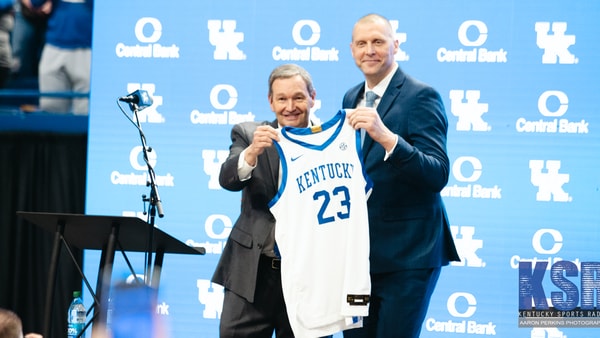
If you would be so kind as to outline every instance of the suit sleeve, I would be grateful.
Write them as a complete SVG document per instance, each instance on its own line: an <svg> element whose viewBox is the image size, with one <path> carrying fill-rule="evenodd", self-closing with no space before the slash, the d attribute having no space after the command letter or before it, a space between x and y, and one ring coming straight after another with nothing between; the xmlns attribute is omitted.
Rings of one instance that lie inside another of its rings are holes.
<svg viewBox="0 0 600 338"><path fill-rule="evenodd" d="M225 189L231 191L239 191L243 189L246 184L245 182L241 180L238 174L238 163L240 155L244 149L245 149L251 144L251 138L247 128L239 124L233 127L231 133L231 143L228 156L221 166L219 177L219 184Z"/></svg>
<svg viewBox="0 0 600 338"><path fill-rule="evenodd" d="M448 123L442 99L437 91L430 87L425 86L416 92L402 109L406 111L400 125L407 126L393 131L399 135L398 143L388 161L401 170L403 175L411 182L425 186L429 191L438 192L442 190L447 183L449 175L449 160L446 148Z"/></svg>

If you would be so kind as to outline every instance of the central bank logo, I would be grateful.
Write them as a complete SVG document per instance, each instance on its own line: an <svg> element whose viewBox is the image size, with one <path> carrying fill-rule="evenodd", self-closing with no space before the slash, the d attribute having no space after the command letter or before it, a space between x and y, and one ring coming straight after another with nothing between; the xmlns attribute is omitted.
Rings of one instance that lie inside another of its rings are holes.
<svg viewBox="0 0 600 338"><path fill-rule="evenodd" d="M568 193L563 190L563 185L569 182L570 178L570 175L565 173L559 173L561 166L561 161L557 160L530 160L529 165L531 172L531 176L530 181L534 186L538 187L538 191L536 195L536 200L546 202L550 201L555 202L571 202L572 198Z"/></svg>
<svg viewBox="0 0 600 338"><path fill-rule="evenodd" d="M209 101L214 109L213 109L208 112L202 112L196 109L193 110L190 114L190 120L192 124L213 125L233 125L247 121L254 121L256 116L251 112L240 114L235 109L238 102L238 91L233 85L227 84L216 84L211 90L209 96Z"/></svg>
<svg viewBox="0 0 600 338"><path fill-rule="evenodd" d="M139 43L132 45L127 45L121 41L117 44L115 49L117 57L122 58L143 58L166 59L176 59L180 57L180 49L177 45L173 44L169 46L161 44L160 40L162 36L163 27L161 21L153 17L141 17L136 23L134 27L134 34Z"/></svg>
<svg viewBox="0 0 600 338"><path fill-rule="evenodd" d="M567 26L567 22L535 22L535 30L537 34L536 42L538 47L544 50L542 57L542 64L577 64L579 60L569 51L569 47L575 44L576 39L575 35L566 35Z"/></svg>
<svg viewBox="0 0 600 338"><path fill-rule="evenodd" d="M326 49L317 46L321 36L321 28L318 22L314 20L303 19L296 22L292 28L291 36L297 47L286 48L279 46L273 47L272 52L273 61L324 61L335 62L339 61L339 50L333 47Z"/></svg>
<svg viewBox="0 0 600 338"><path fill-rule="evenodd" d="M131 168L137 172L123 173L115 170L111 172L110 176L111 184L116 185L147 186L151 181L148 173L149 171L149 166L153 168L153 172L157 163L158 156L155 149L150 149L144 152L142 146L137 146L132 148L129 154L129 160ZM174 182L174 178L169 172L165 175L155 175L154 183L158 186L175 186Z"/></svg>
<svg viewBox="0 0 600 338"><path fill-rule="evenodd" d="M523 117L518 118L516 122L516 131L522 133L542 133L579 134L589 134L589 123L584 119L577 121L572 121L563 117L566 113L569 107L569 98L565 92L557 90L547 90L540 95L538 99L538 110L542 118L535 120L528 120Z"/></svg>
<svg viewBox="0 0 600 338"><path fill-rule="evenodd" d="M472 293L466 292L455 292L450 295L447 300L446 305L448 313L452 318L448 320L442 320L430 317L425 320L424 327L428 332L451 333L461 333L479 336L483 335L492 336L497 335L496 326L491 320L486 323L482 323L472 319L477 310L477 298Z"/></svg>
<svg viewBox="0 0 600 338"><path fill-rule="evenodd" d="M213 254L218 255L222 254L224 247L233 227L233 222L228 216L221 214L211 214L206 219L204 223L204 231L209 240L202 242L197 242L192 239L186 240L186 245L193 247L201 247L205 249L206 254Z"/></svg>
<svg viewBox="0 0 600 338"><path fill-rule="evenodd" d="M483 120L482 115L488 112L488 104L479 102L481 94L479 90L450 90L449 95L451 102L451 113L459 119L456 126L456 131L491 131L491 126Z"/></svg>
<svg viewBox="0 0 600 338"><path fill-rule="evenodd" d="M502 189L497 184L492 187L486 187L481 184L477 183L482 175L483 173L483 165L477 157L471 156L461 156L456 159L452 165L451 170L451 174L458 183L444 187L441 192L441 197L454 198L481 199L502 199Z"/></svg>
<svg viewBox="0 0 600 338"><path fill-rule="evenodd" d="M437 61L442 62L469 63L507 63L507 52L502 47L498 50L490 50L482 46L486 43L488 36L488 27L483 21L477 20L467 20L460 25L457 32L458 39L464 48L456 49L451 49L442 47L437 50Z"/></svg>
<svg viewBox="0 0 600 338"><path fill-rule="evenodd" d="M240 32L236 32L237 22L236 20L208 20L209 42L215 49L213 55L214 60L246 60L247 57L243 51L238 48L239 44L244 41L244 33Z"/></svg>

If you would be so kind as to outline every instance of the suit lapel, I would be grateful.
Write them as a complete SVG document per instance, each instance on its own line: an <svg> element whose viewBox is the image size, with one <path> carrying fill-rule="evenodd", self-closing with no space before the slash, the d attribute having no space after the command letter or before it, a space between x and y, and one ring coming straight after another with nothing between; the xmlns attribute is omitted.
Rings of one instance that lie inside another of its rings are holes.
<svg viewBox="0 0 600 338"><path fill-rule="evenodd" d="M382 119L387 115L392 107L394 102L399 95L402 84L405 78L404 73L398 68L395 73L390 82L387 89L377 107L378 113Z"/></svg>
<svg viewBox="0 0 600 338"><path fill-rule="evenodd" d="M377 111L381 118L383 120L390 111L396 98L400 95L400 90L405 78L404 73L398 67L389 84L382 98L377 106ZM365 133L365 139L363 145L363 159L366 159L369 152L371 150L374 143L373 139ZM363 84L362 90L357 93L356 101L358 101L358 95L364 91L364 86Z"/></svg>

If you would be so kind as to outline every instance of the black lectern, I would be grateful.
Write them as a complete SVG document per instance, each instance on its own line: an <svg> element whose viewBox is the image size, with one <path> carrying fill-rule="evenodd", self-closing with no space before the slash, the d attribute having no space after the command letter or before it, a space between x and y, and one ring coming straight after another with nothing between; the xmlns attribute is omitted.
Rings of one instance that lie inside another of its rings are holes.
<svg viewBox="0 0 600 338"><path fill-rule="evenodd" d="M88 288L92 291L88 282L70 250L70 245L83 249L92 249L101 250L101 255L96 290L94 298L95 310L100 309L106 300L107 295L103 295L106 288L110 286L115 251L118 247L125 255L126 251L134 252L154 252L155 256L151 287L158 288L161 270L165 253L203 255L206 249L191 247L164 232L158 228L154 228L152 247L150 251L148 237L151 225L136 217L110 216L33 212L24 212L18 211L17 214L28 221L41 227L55 235L48 276L44 317L44 337L50 337L51 314L56 280L56 271L62 243L67 249Z"/></svg>

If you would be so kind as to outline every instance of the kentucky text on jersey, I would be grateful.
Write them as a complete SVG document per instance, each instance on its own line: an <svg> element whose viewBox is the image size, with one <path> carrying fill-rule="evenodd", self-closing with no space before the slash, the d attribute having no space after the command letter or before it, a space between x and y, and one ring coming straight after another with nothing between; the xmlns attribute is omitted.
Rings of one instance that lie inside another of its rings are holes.
<svg viewBox="0 0 600 338"><path fill-rule="evenodd" d="M352 179L354 165L350 163L326 163L313 168L305 172L296 178L296 182L300 193L304 192L305 190L322 181L339 178L344 179Z"/></svg>

